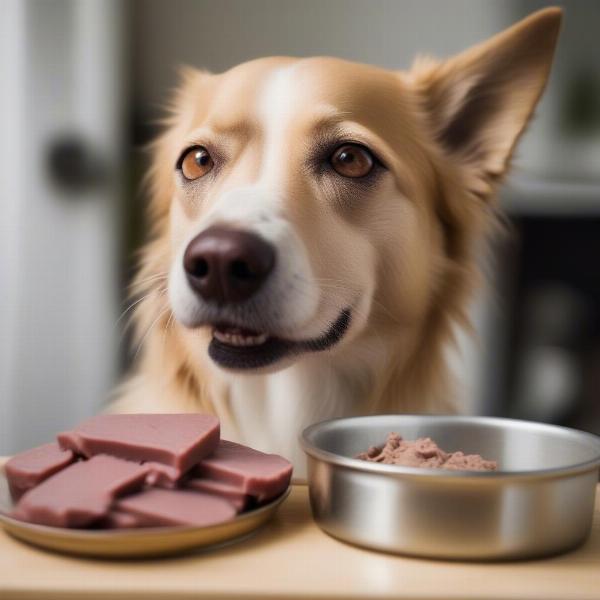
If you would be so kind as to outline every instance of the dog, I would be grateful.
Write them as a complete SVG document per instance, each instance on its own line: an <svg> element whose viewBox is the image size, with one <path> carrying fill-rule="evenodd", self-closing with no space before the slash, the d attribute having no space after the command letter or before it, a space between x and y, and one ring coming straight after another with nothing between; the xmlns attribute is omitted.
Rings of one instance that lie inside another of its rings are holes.
<svg viewBox="0 0 600 600"><path fill-rule="evenodd" d="M305 464L297 443L298 432L308 424L337 416L403 412L450 412L459 410L446 359L458 327L468 327L467 305L478 283L477 250L499 223L494 196L508 169L515 145L530 119L548 78L561 21L561 9L549 8L532 15L489 40L445 61L419 57L410 71L398 72L332 58L260 58L218 75L186 68L159 137L153 144L149 181L151 240L144 248L133 292L138 296L134 320L139 356L132 374L119 389L110 410L124 412L214 412L222 419L222 436L289 457L301 475Z"/></svg>

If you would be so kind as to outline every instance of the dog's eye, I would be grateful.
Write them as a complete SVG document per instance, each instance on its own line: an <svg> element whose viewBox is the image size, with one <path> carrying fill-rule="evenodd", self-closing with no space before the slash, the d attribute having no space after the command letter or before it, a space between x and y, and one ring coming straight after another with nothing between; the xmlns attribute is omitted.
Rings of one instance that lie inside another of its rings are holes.
<svg viewBox="0 0 600 600"><path fill-rule="evenodd" d="M205 175L210 172L214 165L212 158L206 148L197 146L188 150L181 159L180 164L180 168L184 177L188 180L195 180Z"/></svg>
<svg viewBox="0 0 600 600"><path fill-rule="evenodd" d="M369 174L373 168L375 160L372 154L364 147L357 144L345 144L336 149L330 158L330 162L334 170L341 176L352 178L358 178L363 177Z"/></svg>

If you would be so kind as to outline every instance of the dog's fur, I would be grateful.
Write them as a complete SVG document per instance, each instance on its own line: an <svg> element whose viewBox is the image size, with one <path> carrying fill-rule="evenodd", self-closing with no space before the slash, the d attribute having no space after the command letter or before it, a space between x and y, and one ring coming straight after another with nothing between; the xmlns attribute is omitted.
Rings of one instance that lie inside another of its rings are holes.
<svg viewBox="0 0 600 600"><path fill-rule="evenodd" d="M466 304L477 280L476 251L496 222L494 194L546 83L561 21L561 10L546 8L490 40L444 62L420 58L409 72L396 72L330 58L271 58L252 61L218 75L186 69L163 133L154 144L150 179L152 240L144 249L134 292L142 298L134 309L139 357L133 376L121 387L113 410L144 412L212 411L222 417L224 435L264 449L280 452L301 464L296 445L297 432L307 423L338 415L401 412L440 412L456 410L445 356L456 326L468 327ZM215 366L207 355L209 327L187 327L193 298L180 273L182 250L191 239L210 224L223 222L261 232L266 226L287 270L295 268L303 277L297 287L289 286L265 307L287 311L269 330L295 340L321 335L345 306L353 306L351 326L341 341L326 352L306 353L257 373L230 373ZM386 166L367 184L313 171L306 157L327 136L362 142L378 154ZM210 143L228 158L220 172L197 185L183 187L173 171L178 155L189 145Z"/></svg>

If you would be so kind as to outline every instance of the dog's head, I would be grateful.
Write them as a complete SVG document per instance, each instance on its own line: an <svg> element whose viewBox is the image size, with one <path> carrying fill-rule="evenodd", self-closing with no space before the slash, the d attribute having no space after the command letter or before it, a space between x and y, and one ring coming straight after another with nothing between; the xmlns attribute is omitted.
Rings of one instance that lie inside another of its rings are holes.
<svg viewBox="0 0 600 600"><path fill-rule="evenodd" d="M513 149L528 120L547 80L560 20L560 11L551 8L533 16L495 38L445 62L419 61L410 72L396 72L330 58L274 58L255 60L218 75L188 70L176 98L167 130L157 142L154 160L154 214L164 246L170 307L189 348L227 370L273 370L320 350L340 351L350 340L373 332L398 335L426 319L432 305L441 302L459 312L471 262L473 246L484 225L495 186L505 171Z"/></svg>

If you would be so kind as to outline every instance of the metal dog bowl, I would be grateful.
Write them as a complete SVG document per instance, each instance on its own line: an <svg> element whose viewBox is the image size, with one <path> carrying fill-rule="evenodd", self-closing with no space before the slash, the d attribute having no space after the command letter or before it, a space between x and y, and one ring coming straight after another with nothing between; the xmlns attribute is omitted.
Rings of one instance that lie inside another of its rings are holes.
<svg viewBox="0 0 600 600"><path fill-rule="evenodd" d="M600 463L600 438L574 429L509 419L452 416L386 415L332 420L311 426L302 433L301 443L308 457L308 479L313 516L322 529L336 538L377 550L436 558L483 560L537 557L566 551L582 543L590 532ZM499 461L499 470L494 472L475 472L403 467L362 461L352 457L372 446L382 444L392 430L407 439L429 436L445 450L480 454L485 458Z"/></svg>

